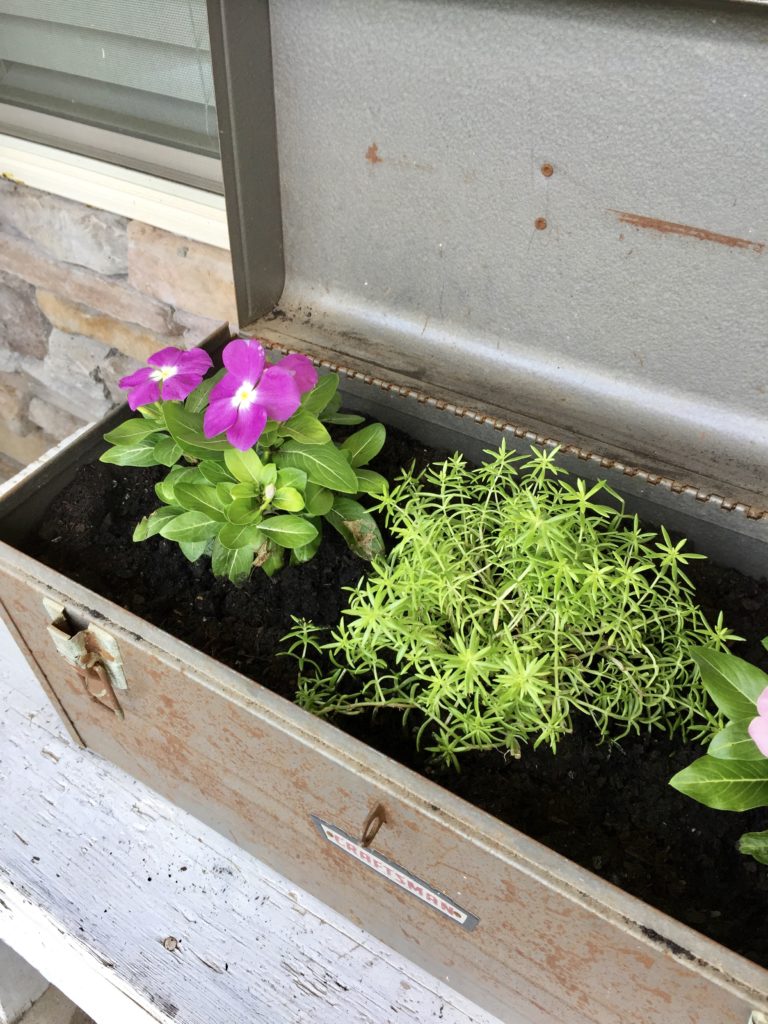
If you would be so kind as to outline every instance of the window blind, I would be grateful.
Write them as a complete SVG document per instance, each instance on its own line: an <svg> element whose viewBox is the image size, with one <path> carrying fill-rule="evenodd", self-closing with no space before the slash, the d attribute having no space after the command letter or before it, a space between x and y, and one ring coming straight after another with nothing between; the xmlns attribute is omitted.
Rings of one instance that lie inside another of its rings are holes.
<svg viewBox="0 0 768 1024"><path fill-rule="evenodd" d="M0 101L209 156L218 156L218 139L205 0L58 0L0 0Z"/></svg>

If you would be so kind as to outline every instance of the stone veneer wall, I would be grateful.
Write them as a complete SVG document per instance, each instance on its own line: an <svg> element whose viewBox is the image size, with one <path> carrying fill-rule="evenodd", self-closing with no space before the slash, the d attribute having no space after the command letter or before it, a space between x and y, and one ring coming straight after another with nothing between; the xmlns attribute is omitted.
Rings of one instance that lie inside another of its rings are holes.
<svg viewBox="0 0 768 1024"><path fill-rule="evenodd" d="M98 419L123 398L116 381L144 362L147 356L165 345L193 347L224 322L236 323L230 252L0 178L0 480L5 479L84 423Z"/></svg>

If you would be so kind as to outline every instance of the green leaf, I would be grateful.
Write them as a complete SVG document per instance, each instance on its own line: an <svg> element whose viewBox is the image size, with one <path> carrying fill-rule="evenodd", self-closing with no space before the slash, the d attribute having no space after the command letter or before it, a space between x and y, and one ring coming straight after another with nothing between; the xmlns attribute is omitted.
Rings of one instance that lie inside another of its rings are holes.
<svg viewBox="0 0 768 1024"><path fill-rule="evenodd" d="M211 560L213 574L218 577L226 576L234 583L243 582L250 574L253 562L253 549L249 546L244 546L237 548L227 548L216 538L213 544Z"/></svg>
<svg viewBox="0 0 768 1024"><path fill-rule="evenodd" d="M738 843L738 849L743 854L751 856L758 862L762 864L768 864L768 831L759 832L746 833L741 836Z"/></svg>
<svg viewBox="0 0 768 1024"><path fill-rule="evenodd" d="M209 439L205 437L203 430L203 413L192 413L179 402L164 402L161 407L167 428L173 438L180 446L185 454L197 459L214 459L217 453L225 452L231 447L226 439L221 437Z"/></svg>
<svg viewBox="0 0 768 1024"><path fill-rule="evenodd" d="M183 513L183 509L179 507L167 506L163 506L146 517L143 517L137 525L134 531L133 540L138 541L144 540L160 532L164 525Z"/></svg>
<svg viewBox="0 0 768 1024"><path fill-rule="evenodd" d="M215 535L221 526L220 522L211 520L205 513L198 511L188 511L176 517L163 525L159 532L165 538L179 542L197 542L203 540L207 540Z"/></svg>
<svg viewBox="0 0 768 1024"><path fill-rule="evenodd" d="M260 487L252 483L237 483L231 487L231 495L233 499L250 498L255 498L259 496L260 492Z"/></svg>
<svg viewBox="0 0 768 1024"><path fill-rule="evenodd" d="M218 495L216 488L209 484L193 484L181 482L174 486L174 500L185 509L192 511L199 511L205 513L209 519L225 521L224 506Z"/></svg>
<svg viewBox="0 0 768 1024"><path fill-rule="evenodd" d="M226 467L236 480L245 483L253 483L260 484L263 470L263 465L256 452L251 449L244 451L231 448L225 452L224 459Z"/></svg>
<svg viewBox="0 0 768 1024"><path fill-rule="evenodd" d="M388 487L388 483L385 477L375 471L364 469L359 469L355 471L358 484L358 492L370 495L376 495L383 494Z"/></svg>
<svg viewBox="0 0 768 1024"><path fill-rule="evenodd" d="M317 528L306 519L292 515L281 515L269 517L261 522L260 528L263 533L276 544L286 549L294 549L311 543L317 535Z"/></svg>
<svg viewBox="0 0 768 1024"><path fill-rule="evenodd" d="M305 448L297 442L291 441L284 445L274 458L278 468L296 468L304 471L309 481L338 492L352 494L357 493L357 481L353 470L333 444L323 445L315 445Z"/></svg>
<svg viewBox="0 0 768 1024"><path fill-rule="evenodd" d="M205 480L209 483L214 484L232 482L231 476L226 469L221 463L208 460L204 460L199 463L197 468Z"/></svg>
<svg viewBox="0 0 768 1024"><path fill-rule="evenodd" d="M160 500L168 504L173 504L175 500L174 495L174 489L177 484L183 481L190 482L198 480L199 478L197 467L193 467L175 466L166 477L155 485L155 492Z"/></svg>
<svg viewBox="0 0 768 1024"><path fill-rule="evenodd" d="M141 441L133 442L129 445L121 445L110 448L100 456L100 462L122 466L143 467L153 466L157 464L154 453L154 443L149 439Z"/></svg>
<svg viewBox="0 0 768 1024"><path fill-rule="evenodd" d="M267 554L267 558L257 558L257 563L269 578L271 577L283 567L285 560L285 549L274 544L265 549Z"/></svg>
<svg viewBox="0 0 768 1024"><path fill-rule="evenodd" d="M304 499L301 492L291 487L284 487L276 489L272 501L273 507L287 512L296 512L301 511L304 507Z"/></svg>
<svg viewBox="0 0 768 1024"><path fill-rule="evenodd" d="M279 424L269 419L259 439L258 443L262 449L269 449L279 441L278 434Z"/></svg>
<svg viewBox="0 0 768 1024"><path fill-rule="evenodd" d="M302 399L302 409L315 416L319 416L326 408L336 394L339 384L339 375L332 371L319 377L318 382L312 390L304 395Z"/></svg>
<svg viewBox="0 0 768 1024"><path fill-rule="evenodd" d="M279 428L279 433L307 445L326 444L331 442L330 434L320 421L313 415L304 409L299 409L289 420L281 424Z"/></svg>
<svg viewBox="0 0 768 1024"><path fill-rule="evenodd" d="M232 501L234 497L233 491L237 485L231 481L216 483L215 488L218 499L223 507L226 508Z"/></svg>
<svg viewBox="0 0 768 1024"><path fill-rule="evenodd" d="M334 496L332 491L310 482L306 486L304 499L307 511L313 516L322 516L326 515L333 505Z"/></svg>
<svg viewBox="0 0 768 1024"><path fill-rule="evenodd" d="M340 413L334 413L322 416L323 422L331 425L350 426L356 425L365 422L365 417L356 414Z"/></svg>
<svg viewBox="0 0 768 1024"><path fill-rule="evenodd" d="M176 443L172 437L165 435L158 440L154 447L154 458L157 464L170 467L176 464L183 453L181 447Z"/></svg>
<svg viewBox="0 0 768 1024"><path fill-rule="evenodd" d="M330 422L329 418L339 412L341 405L341 397L337 391L331 398L323 412L322 418L323 422Z"/></svg>
<svg viewBox="0 0 768 1024"><path fill-rule="evenodd" d="M722 810L743 811L768 805L768 758L762 758L758 761L725 759L704 755L670 779L670 785L686 795L710 807Z"/></svg>
<svg viewBox="0 0 768 1024"><path fill-rule="evenodd" d="M755 666L731 654L702 647L692 649L691 653L701 673L702 683L720 710L731 721L755 717L757 700L768 684L768 676Z"/></svg>
<svg viewBox="0 0 768 1024"><path fill-rule="evenodd" d="M307 476L305 472L301 470L287 467L278 471L276 479L276 488L291 487L303 492L307 485Z"/></svg>
<svg viewBox="0 0 768 1024"><path fill-rule="evenodd" d="M161 402L155 402L147 405L138 407L137 411L141 417L145 419L158 421L159 425L159 429L164 429L161 406Z"/></svg>
<svg viewBox="0 0 768 1024"><path fill-rule="evenodd" d="M202 412L207 407L210 392L216 383L224 377L226 371L223 367L213 375L202 382L186 399L184 405L189 412L196 413Z"/></svg>
<svg viewBox="0 0 768 1024"><path fill-rule="evenodd" d="M133 418L125 421L103 436L104 440L112 445L129 447L153 434L164 430L163 425L151 420Z"/></svg>
<svg viewBox="0 0 768 1024"><path fill-rule="evenodd" d="M239 524L227 523L221 529L218 535L218 539L223 546L232 549L243 547L248 547L251 551L260 546L263 540L260 524L254 523Z"/></svg>
<svg viewBox="0 0 768 1024"><path fill-rule="evenodd" d="M190 562L195 562L204 554L208 544L208 540L203 540L196 542L179 542L179 546L182 552Z"/></svg>
<svg viewBox="0 0 768 1024"><path fill-rule="evenodd" d="M379 453L386 441L386 429L381 423L373 423L354 433L342 443L342 449L350 452L350 462L352 467L357 468L365 465Z"/></svg>
<svg viewBox="0 0 768 1024"><path fill-rule="evenodd" d="M262 516L258 506L255 506L253 500L249 498L237 498L230 503L226 510L226 517L229 522L239 525L256 522Z"/></svg>
<svg viewBox="0 0 768 1024"><path fill-rule="evenodd" d="M744 760L760 760L763 756L754 742L748 734L748 726L751 719L743 719L729 724L718 732L713 738L709 745L707 752L710 756L718 758Z"/></svg>
<svg viewBox="0 0 768 1024"><path fill-rule="evenodd" d="M384 543L377 525L370 513L357 502L349 498L337 497L331 510L324 517L343 537L352 551L364 560L370 561L375 557L384 553Z"/></svg>
<svg viewBox="0 0 768 1024"><path fill-rule="evenodd" d="M147 539L149 535L148 530L148 516L144 516L135 526L132 536L132 540L135 542L141 542Z"/></svg>
<svg viewBox="0 0 768 1024"><path fill-rule="evenodd" d="M308 520L316 527L317 535L313 540L306 544L291 550L291 564L300 564L305 563L312 559L321 545L322 539L322 521L319 519Z"/></svg>

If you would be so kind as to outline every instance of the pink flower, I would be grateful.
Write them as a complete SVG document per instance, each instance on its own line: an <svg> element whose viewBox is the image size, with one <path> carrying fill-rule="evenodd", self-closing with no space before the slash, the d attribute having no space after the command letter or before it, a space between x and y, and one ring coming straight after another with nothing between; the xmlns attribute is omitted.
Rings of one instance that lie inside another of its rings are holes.
<svg viewBox="0 0 768 1024"><path fill-rule="evenodd" d="M313 389L317 383L318 377L317 371L309 358L300 354L289 354L280 360L278 364L279 368L288 370L292 373L301 393L302 394Z"/></svg>
<svg viewBox="0 0 768 1024"><path fill-rule="evenodd" d="M758 748L763 756L768 757L768 687L766 687L761 694L756 703L758 716L749 723L748 730L750 737Z"/></svg>
<svg viewBox="0 0 768 1024"><path fill-rule="evenodd" d="M306 361L316 381L316 374L309 360L302 356L287 357L277 365L265 368L265 351L256 339L235 339L226 346L222 357L228 374L211 390L209 405L204 418L204 432L208 439L226 431L228 441L238 450L246 450L252 447L261 435L268 419L283 421L289 419L299 408L302 391L312 387Z"/></svg>
<svg viewBox="0 0 768 1024"><path fill-rule="evenodd" d="M132 374L120 379L119 387L129 389L128 404L132 410L159 400L183 400L201 383L203 377L212 364L211 358L205 351L198 349L187 351L174 347L168 347L150 356L147 361L149 365L136 371Z"/></svg>

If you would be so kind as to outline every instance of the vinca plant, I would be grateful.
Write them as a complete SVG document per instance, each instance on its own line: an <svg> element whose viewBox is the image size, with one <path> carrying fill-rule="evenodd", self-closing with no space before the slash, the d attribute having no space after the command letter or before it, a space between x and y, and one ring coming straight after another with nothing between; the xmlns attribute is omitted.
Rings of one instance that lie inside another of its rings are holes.
<svg viewBox="0 0 768 1024"><path fill-rule="evenodd" d="M691 555L662 528L660 536L644 529L603 481L590 486L581 479L570 480L549 451L520 456L502 446L484 465L472 469L459 454L418 474L408 470L378 502L396 544L387 558L376 557L369 575L350 591L350 601L337 627L329 631L298 619L286 640L287 652L299 661L298 702L318 715L354 715L370 709L394 709L412 722L416 740L438 760L455 765L466 751L498 749L519 757L523 741L555 747L579 714L590 718L603 738L654 726L696 737L710 737L722 721L708 706L706 692L695 683L691 646L706 645L719 650L731 636L720 620L712 627L696 605L685 567Z"/></svg>
<svg viewBox="0 0 768 1024"><path fill-rule="evenodd" d="M337 374L320 377L308 357L292 354L267 367L264 349L256 339L235 339L223 349L223 369L204 379L213 362L205 351L166 348L149 358L148 365L119 382L128 392L129 405L141 415L125 421L104 437L110 446L100 460L122 466L165 466L170 470L155 488L160 505L137 525L132 539L142 541L157 534L177 543L188 560L210 555L214 574L241 583L256 565L269 575L282 568L289 553L291 565L311 560L321 543L324 522L336 529L356 554L367 561L384 551L377 523L358 498L383 493L387 483L381 475L365 468L385 444L385 428L376 422L356 431L338 445L330 436L328 425L356 426L363 417L340 412Z"/></svg>
<svg viewBox="0 0 768 1024"><path fill-rule="evenodd" d="M729 653L700 648L693 651L693 656L699 669L704 687L727 720L727 724L712 738L705 754L670 779L670 785L686 795L710 807L721 810L742 811L768 806L768 675L757 667ZM750 855L760 863L768 864L768 831L742 834L739 845L741 852Z"/></svg>

